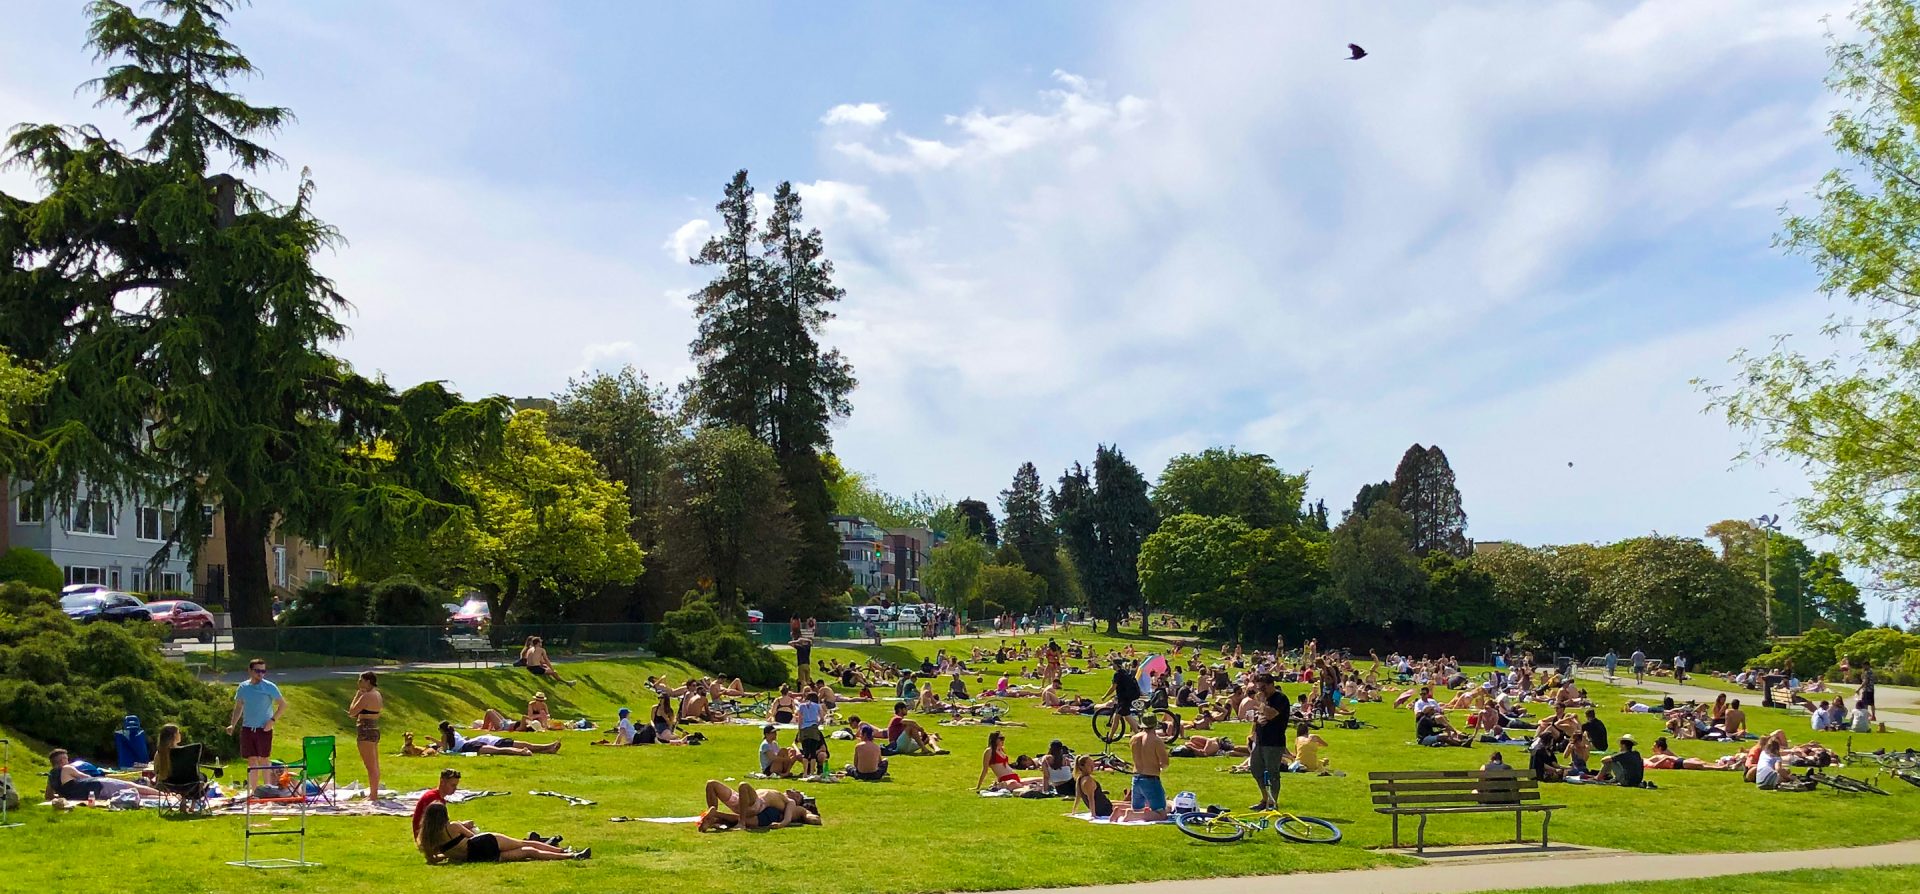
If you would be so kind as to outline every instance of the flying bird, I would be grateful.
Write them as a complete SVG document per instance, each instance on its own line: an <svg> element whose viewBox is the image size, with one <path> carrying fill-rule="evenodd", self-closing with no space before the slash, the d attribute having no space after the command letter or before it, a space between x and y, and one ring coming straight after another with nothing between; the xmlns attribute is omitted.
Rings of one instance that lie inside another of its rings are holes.
<svg viewBox="0 0 1920 894"><path fill-rule="evenodd" d="M1368 55L1366 50L1357 44L1349 43L1348 47L1350 51L1349 61L1356 61L1361 59Z"/></svg>

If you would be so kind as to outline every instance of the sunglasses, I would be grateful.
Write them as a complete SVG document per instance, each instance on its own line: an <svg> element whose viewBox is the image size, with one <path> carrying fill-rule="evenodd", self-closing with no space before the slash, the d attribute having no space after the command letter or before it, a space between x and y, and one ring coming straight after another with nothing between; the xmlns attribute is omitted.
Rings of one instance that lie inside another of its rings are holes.
<svg viewBox="0 0 1920 894"><path fill-rule="evenodd" d="M251 673L260 674L264 674L268 671L265 667L253 667L249 669Z"/></svg>

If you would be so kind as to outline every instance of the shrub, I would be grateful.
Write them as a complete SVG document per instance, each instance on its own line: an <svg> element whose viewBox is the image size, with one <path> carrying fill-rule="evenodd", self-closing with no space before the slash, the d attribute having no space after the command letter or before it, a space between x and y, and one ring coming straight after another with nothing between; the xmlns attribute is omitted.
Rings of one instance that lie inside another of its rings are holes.
<svg viewBox="0 0 1920 894"><path fill-rule="evenodd" d="M324 583L311 583L301 588L295 596L294 603L279 619L279 625L290 627L315 626L360 626L367 622L369 594L366 584Z"/></svg>
<svg viewBox="0 0 1920 894"><path fill-rule="evenodd" d="M1776 642L1771 650L1746 662L1747 668L1776 668L1784 666L1786 659L1791 658L1797 674L1804 677L1825 674L1838 663L1837 649L1841 642L1839 635L1830 630L1815 628L1796 640Z"/></svg>
<svg viewBox="0 0 1920 894"><path fill-rule="evenodd" d="M1920 635L1909 634L1889 628L1872 628L1854 633L1843 641L1838 648L1840 656L1849 659L1855 667L1866 663L1876 667L1887 667L1897 662L1908 650L1920 648Z"/></svg>
<svg viewBox="0 0 1920 894"><path fill-rule="evenodd" d="M0 583L19 582L33 588L56 593L64 586L64 576L60 569L51 559L32 549L25 547L15 547L0 556Z"/></svg>
<svg viewBox="0 0 1920 894"><path fill-rule="evenodd" d="M78 755L112 762L112 734L126 714L136 714L148 729L179 722L190 741L202 742L218 756L232 756L236 741L222 732L232 696L223 689L197 681L184 666L167 663L157 648L158 630L136 625L98 624L77 627L60 612L55 594L15 582L0 585L0 705L0 724L31 737L72 750Z"/></svg>
<svg viewBox="0 0 1920 894"><path fill-rule="evenodd" d="M680 658L717 675L740 678L747 685L766 687L788 680L787 663L769 649L753 640L742 625L734 622L722 622L709 600L697 596L688 600L683 608L666 613L653 643L653 649L662 656Z"/></svg>
<svg viewBox="0 0 1920 894"><path fill-rule="evenodd" d="M375 625L414 626L435 626L443 624L447 620L446 611L443 607L444 593L438 589L421 584L411 576L397 575L373 586L367 604L367 623Z"/></svg>
<svg viewBox="0 0 1920 894"><path fill-rule="evenodd" d="M1889 675L1893 684L1909 686L1920 685L1920 648L1907 650Z"/></svg>

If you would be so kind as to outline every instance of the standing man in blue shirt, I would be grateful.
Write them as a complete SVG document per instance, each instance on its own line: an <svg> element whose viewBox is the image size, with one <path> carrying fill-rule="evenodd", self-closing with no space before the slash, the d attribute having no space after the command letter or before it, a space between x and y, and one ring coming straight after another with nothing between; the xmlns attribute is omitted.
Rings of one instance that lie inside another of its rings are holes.
<svg viewBox="0 0 1920 894"><path fill-rule="evenodd" d="M269 769L273 726L285 709L286 703L276 685L266 679L266 664L263 659L255 658L249 662L249 679L238 685L233 711L226 730L230 735L238 729L240 753L248 765L248 790L272 780ZM261 781L256 783L256 773Z"/></svg>
<svg viewBox="0 0 1920 894"><path fill-rule="evenodd" d="M1607 681L1612 684L1616 676L1616 673L1619 657L1616 650L1610 647L1605 657L1605 662Z"/></svg>

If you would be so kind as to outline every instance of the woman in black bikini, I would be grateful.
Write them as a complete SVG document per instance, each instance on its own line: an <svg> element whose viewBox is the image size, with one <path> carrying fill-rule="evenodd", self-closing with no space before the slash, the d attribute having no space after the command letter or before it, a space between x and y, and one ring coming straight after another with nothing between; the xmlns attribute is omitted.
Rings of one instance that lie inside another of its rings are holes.
<svg viewBox="0 0 1920 894"><path fill-rule="evenodd" d="M794 714L797 701L786 684L781 684L780 693L772 705L772 712L775 724L790 724L794 722Z"/></svg>
<svg viewBox="0 0 1920 894"><path fill-rule="evenodd" d="M445 801L434 801L427 808L422 820L416 844L430 864L457 862L472 863L591 859L591 848L576 852L539 841L515 839L495 833L481 833L476 830L473 823L450 821Z"/></svg>
<svg viewBox="0 0 1920 894"><path fill-rule="evenodd" d="M1100 784L1094 777L1094 764L1092 755L1083 755L1076 760L1073 767L1074 807L1076 811L1084 804L1089 814L1097 818L1112 817L1113 805Z"/></svg>
<svg viewBox="0 0 1920 894"><path fill-rule="evenodd" d="M380 767L379 744L381 737L379 718L383 705L383 697L377 687L377 675L368 670L359 676L357 691L350 701L347 712L356 724L356 740L358 749L368 774L369 798L376 800L380 798Z"/></svg>

